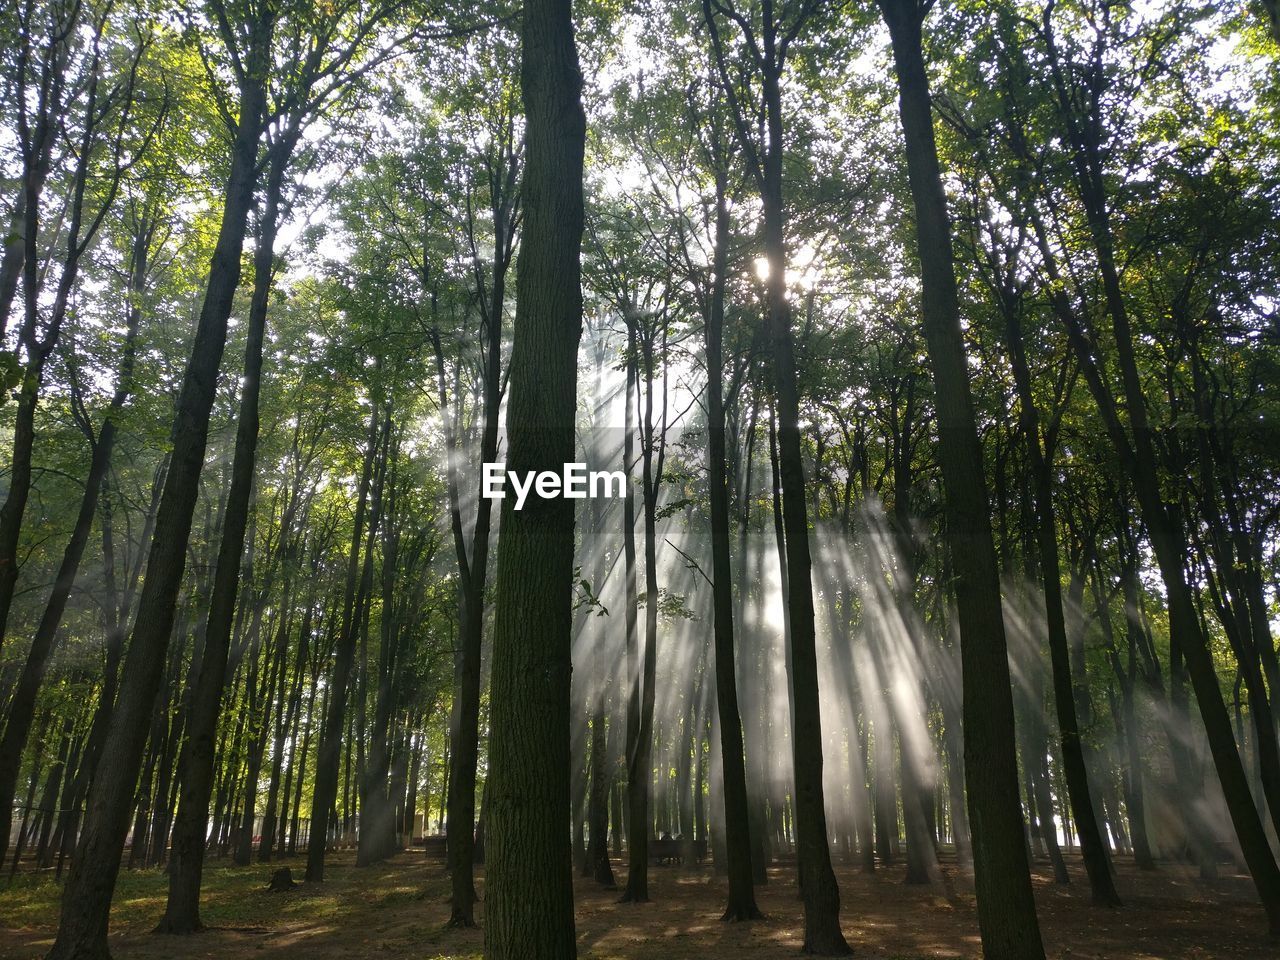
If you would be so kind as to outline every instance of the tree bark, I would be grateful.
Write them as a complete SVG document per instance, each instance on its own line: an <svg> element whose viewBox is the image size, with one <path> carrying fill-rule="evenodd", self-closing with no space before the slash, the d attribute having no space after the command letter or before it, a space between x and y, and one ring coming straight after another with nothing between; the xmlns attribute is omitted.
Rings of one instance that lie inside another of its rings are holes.
<svg viewBox="0 0 1280 960"><path fill-rule="evenodd" d="M503 502L494 627L490 741L488 869L485 952L488 960L572 960L576 955L569 828L571 643L574 517L572 500L531 497L521 512L509 496ZM525 230L517 267L517 310L510 370L508 413L508 470L560 470L574 455L577 350L582 328L580 260L584 210L582 177L586 130L570 0L527 0L522 17L522 93L526 117Z"/></svg>
<svg viewBox="0 0 1280 960"><path fill-rule="evenodd" d="M922 50L922 8L913 0L878 0L891 36L910 186L914 203L923 295L923 324L934 383L945 500L947 538L953 571L960 629L964 698L965 760L980 930L987 960L1027 960L1044 956L1030 879L1018 790L1013 705L996 556L959 313L949 220L933 128L929 91Z"/></svg>
<svg viewBox="0 0 1280 960"><path fill-rule="evenodd" d="M718 169L716 176L716 210L713 261L713 284L704 327L706 349L708 441L707 451L712 557L714 663L720 745L727 870L729 885L728 903L721 920L744 921L763 917L754 899L751 868L751 849L743 735L737 695L734 640L732 568L729 550L729 516L726 468L725 415L721 381L716 372L723 369L723 334L730 220L726 196L726 174Z"/></svg>
<svg viewBox="0 0 1280 960"><path fill-rule="evenodd" d="M191 702L187 736L181 761L182 779L178 812L175 819L166 910L156 932L182 934L200 931L199 896L208 826L208 808L213 781L217 727L229 657L233 621L239 590L255 470L264 339L273 267L275 237L279 219L284 173L297 134L272 146L265 208L254 260L254 287L247 330L239 415L231 475L205 633L205 647Z"/></svg>

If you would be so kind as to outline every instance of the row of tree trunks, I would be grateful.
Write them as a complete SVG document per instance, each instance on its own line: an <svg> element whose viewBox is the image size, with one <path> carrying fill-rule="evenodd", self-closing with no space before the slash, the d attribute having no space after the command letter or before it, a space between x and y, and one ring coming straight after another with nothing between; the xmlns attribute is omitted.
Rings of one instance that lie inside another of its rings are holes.
<svg viewBox="0 0 1280 960"><path fill-rule="evenodd" d="M265 89L261 75L242 76L239 110L219 232L191 354L183 377L173 435L173 449L159 504L147 570L122 674L118 701L103 744L102 759L89 791L84 823L64 891L58 936L50 953L52 960L95 960L108 957L107 932L109 910L119 866L149 718L156 696L173 626L175 606L186 565L188 541L206 448L208 428L231 310L241 268L241 256L254 189L258 150L265 110ZM265 57L270 46L273 19L267 15L251 34L254 59Z"/></svg>
<svg viewBox="0 0 1280 960"><path fill-rule="evenodd" d="M8 717L0 743L0 797L12 797L31 725L35 702L57 639L59 628L90 536L114 446L118 417L131 392L135 352L156 221L146 211L133 220L133 242L129 257L125 340L115 390L96 436L87 420L83 425L91 448L91 461L72 535L65 549L50 596L38 624L20 677L8 705ZM5 803L0 806L0 864L10 836L11 808Z"/></svg>

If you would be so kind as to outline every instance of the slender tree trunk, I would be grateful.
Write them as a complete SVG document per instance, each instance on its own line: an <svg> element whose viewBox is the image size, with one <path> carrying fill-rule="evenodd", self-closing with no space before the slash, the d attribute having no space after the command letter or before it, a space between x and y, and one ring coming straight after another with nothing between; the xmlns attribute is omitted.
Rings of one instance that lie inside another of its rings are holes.
<svg viewBox="0 0 1280 960"><path fill-rule="evenodd" d="M1052 450L1041 446L1041 419L1033 392L1020 321L1014 309L1006 304L1006 338L1018 398L1020 422L1031 467L1036 531L1055 704L1072 818L1080 835L1082 852L1094 904L1116 908L1122 904L1115 887L1108 848L1096 817L1076 709L1075 684L1088 682L1082 675L1073 676L1062 594L1056 518L1052 498Z"/></svg>
<svg viewBox="0 0 1280 960"><path fill-rule="evenodd" d="M711 525L715 683L720 740L727 871L729 886L728 904L721 920L738 921L757 919L762 916L755 902L751 871L751 847L743 736L737 693L734 640L732 569L729 551L729 515L726 473L725 412L720 378L712 374L707 383L708 449L708 473ZM713 288L704 330L707 371L723 370L723 328L730 220L726 197L726 177L723 171L716 171L716 208Z"/></svg>
<svg viewBox="0 0 1280 960"><path fill-rule="evenodd" d="M648 842L653 816L650 808L653 776L654 710L656 699L656 657L659 596L656 557L656 518L660 463L655 466L655 445L665 443L665 415L662 424L663 438L657 439L653 421L654 403L653 382L656 330L647 328L637 338L640 349L639 364L643 367L645 384L641 450L645 549L644 559L646 608L644 642L641 657L639 723L633 751L629 756L628 797L629 804L628 839L630 850L627 882L622 902L648 903ZM628 317L629 326L644 324L648 318Z"/></svg>
<svg viewBox="0 0 1280 960"><path fill-rule="evenodd" d="M801 892L805 909L804 950L823 955L842 955L850 952L841 930L839 889L831 863L824 803L822 741L807 506L800 432L799 396L785 275L787 266L782 185L783 142L781 88L782 54L776 49L777 26L771 1L766 0L763 12L764 67L762 80L767 136L760 187L764 225L764 248L770 271L766 284L767 316L778 417L778 457L785 537L787 626L790 638L792 729L794 763L794 811Z"/></svg>
<svg viewBox="0 0 1280 960"><path fill-rule="evenodd" d="M591 666L589 700L591 707L589 753L590 776L589 797L589 837L587 854L589 873L603 888L613 889L616 883L609 857L608 839L610 798L613 776L609 749L614 727L608 720L610 676L606 661L609 655L608 630L602 626L589 654ZM606 577L605 563L606 549L604 536L605 515L600 498L593 498L590 509L591 537L583 539L594 555L593 588L598 595L602 590ZM595 441L592 446L593 467L603 470L599 415L604 403L598 394L591 398L596 414L593 434ZM596 386L602 383L606 348L603 338L595 341Z"/></svg>
<svg viewBox="0 0 1280 960"><path fill-rule="evenodd" d="M637 633L638 621L638 596L636 570L634 495L631 480L634 463L634 397L638 392L635 327L628 322L626 354L626 384L624 398L623 466L627 482L623 506L623 528L625 619L625 657L627 681L625 758L627 779L625 792L626 820L616 816L615 823L625 828L629 889L633 875L638 879L647 869L647 828L636 835L634 826L636 806L648 803L637 795L643 792L647 798L649 772L642 769L637 759L641 738L641 667Z"/></svg>
<svg viewBox="0 0 1280 960"><path fill-rule="evenodd" d="M474 927L473 907L477 898L473 880L476 776L477 771L483 634L492 512L492 500L480 495L476 499L476 515L469 558L462 527L458 485L450 457L448 468L451 522L463 587L463 613L456 683L458 706L448 797L447 846L452 890L450 926ZM501 261L502 251L508 248L507 223L499 210L495 210L495 247L500 261L495 267L492 294L486 314L487 337L484 373L484 415L479 462L490 463L496 459L501 400L501 353L505 291L505 263ZM435 341L442 406L445 396L443 359L438 336Z"/></svg>

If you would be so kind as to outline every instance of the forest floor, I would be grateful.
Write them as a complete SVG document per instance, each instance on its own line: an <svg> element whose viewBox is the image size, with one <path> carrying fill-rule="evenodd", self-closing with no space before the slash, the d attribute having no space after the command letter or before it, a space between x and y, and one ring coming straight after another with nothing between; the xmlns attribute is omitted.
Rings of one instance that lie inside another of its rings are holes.
<svg viewBox="0 0 1280 960"><path fill-rule="evenodd" d="M325 883L272 894L264 889L272 866L231 867L215 861L207 867L202 916L209 929L191 938L173 938L150 933L163 911L167 879L159 870L124 872L118 885L110 940L114 960L165 960L190 957L217 960L345 960L349 958L468 960L482 956L482 931L446 928L448 884L442 864L410 851L381 866L356 869L349 854L332 856ZM1116 911L1091 906L1082 869L1075 873L1070 887L1055 886L1046 865L1038 865L1034 880L1048 955L1063 960L1161 960L1214 958L1280 960L1280 946L1267 940L1265 919L1247 877L1226 873L1210 888L1185 866L1170 864L1153 873L1141 873L1123 858L1118 864L1118 886L1127 906ZM604 891L588 880L576 881L579 956L585 960L716 960L745 957L767 960L800 957L802 914L791 867L776 866L756 896L768 919L751 925L719 923L726 887L709 869L650 868L651 904L620 905L617 891ZM903 866L882 867L872 876L839 868L845 932L857 956L906 959L979 957L980 952L971 879L947 864L944 883L935 888L905 887ZM36 960L46 954L55 931L60 887L50 877L32 873L0 885L0 959ZM289 864L300 874L302 859ZM626 868L614 863L620 880Z"/></svg>

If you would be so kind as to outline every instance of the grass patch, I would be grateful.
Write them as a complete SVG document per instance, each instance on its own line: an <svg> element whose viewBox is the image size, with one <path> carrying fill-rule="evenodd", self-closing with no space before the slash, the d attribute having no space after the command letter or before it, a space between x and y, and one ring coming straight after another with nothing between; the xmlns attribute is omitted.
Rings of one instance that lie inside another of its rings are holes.
<svg viewBox="0 0 1280 960"><path fill-rule="evenodd" d="M324 884L312 885L301 883L294 890L272 894L264 888L275 864L258 864L242 867L214 860L205 867L202 886L201 917L207 927L274 929L296 923L338 923L354 914L406 906L421 897L444 896L444 880L427 876L420 885L407 882L402 870L390 867L355 868L347 857L329 863ZM63 887L50 871L21 873L8 883L0 883L0 928L56 931ZM153 928L164 914L169 876L161 869L122 871L117 884L111 915L112 932L143 931ZM288 864L300 874L300 864Z"/></svg>

